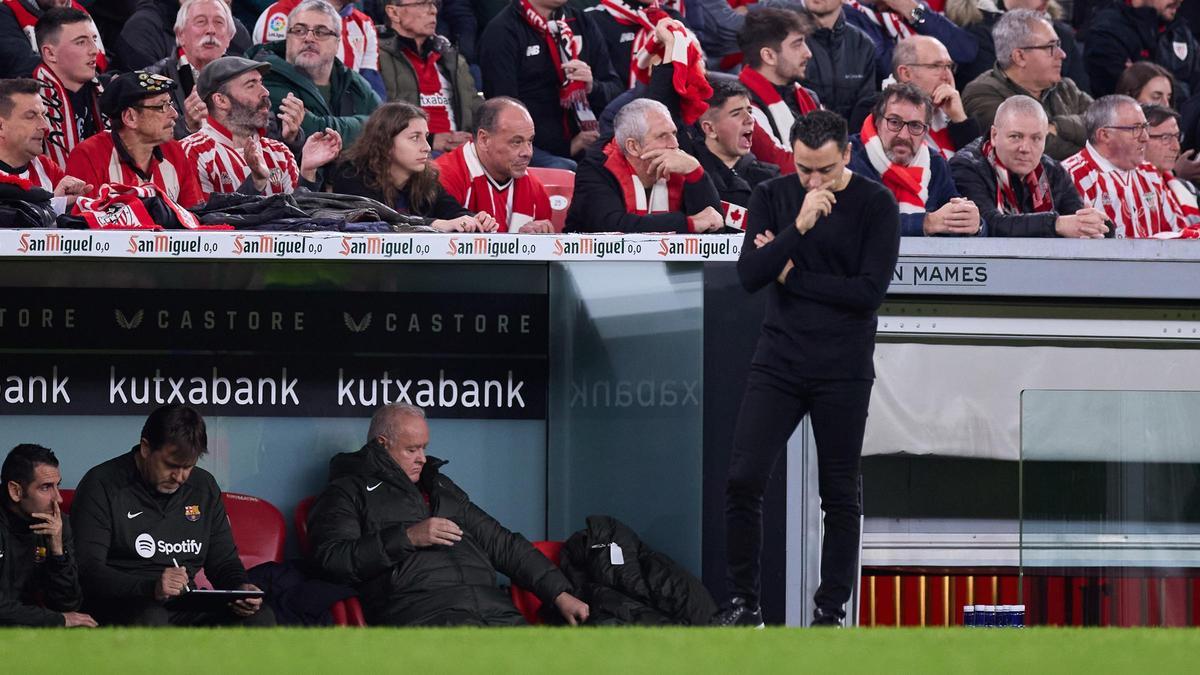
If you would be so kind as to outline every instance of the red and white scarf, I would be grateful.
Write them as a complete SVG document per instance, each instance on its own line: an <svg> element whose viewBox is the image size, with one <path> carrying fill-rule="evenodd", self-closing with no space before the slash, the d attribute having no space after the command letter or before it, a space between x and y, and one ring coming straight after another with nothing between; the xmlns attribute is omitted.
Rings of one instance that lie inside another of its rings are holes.
<svg viewBox="0 0 1200 675"><path fill-rule="evenodd" d="M881 177L881 182L892 191L898 202L900 213L925 213L931 174L930 163L930 151L926 144L918 143L914 149L915 157L910 165L898 165L889 160L873 121L873 115L868 115L861 128L860 137L864 144L869 162Z"/></svg>
<svg viewBox="0 0 1200 675"><path fill-rule="evenodd" d="M489 177L479 159L473 141L462 146L461 157L471 181L463 203L464 207L473 212L484 211L493 216L499 225L498 232L517 232L522 227L536 218L536 202L531 180L527 175L519 178L511 178L505 185L499 185Z"/></svg>
<svg viewBox="0 0 1200 675"><path fill-rule="evenodd" d="M434 134L449 132L455 130L450 98L445 90L442 76L438 64L442 54L437 50L432 48L424 58L406 47L403 51L414 70L417 77L418 97L422 109L427 113L429 132Z"/></svg>
<svg viewBox="0 0 1200 675"><path fill-rule="evenodd" d="M654 185L648 198L641 180L628 162L616 141L612 140L604 147L604 153L607 157L604 166L617 180L621 188L624 202L627 212L637 215L642 215L680 211L682 203L682 194L685 176L673 173L666 179L660 179Z"/></svg>
<svg viewBox="0 0 1200 675"><path fill-rule="evenodd" d="M162 230L162 226L153 220L142 201L144 199L158 197L173 212L180 223L188 229L215 229L202 225L194 214L181 207L155 186L150 184L134 186L109 183L101 186L95 198L79 197L74 204L73 214L82 217L91 229L140 230ZM226 226L217 229L230 229Z"/></svg>
<svg viewBox="0 0 1200 675"><path fill-rule="evenodd" d="M1174 196L1180 207L1184 216L1192 222L1200 218L1200 206L1195 188L1191 187L1175 175L1173 171L1161 171L1161 175L1164 182Z"/></svg>
<svg viewBox="0 0 1200 675"><path fill-rule="evenodd" d="M657 42L655 38L655 25L663 18L669 16L655 2L641 9L635 9L621 0L601 0L599 5L601 10L612 16L619 24L638 28L630 47L630 71L628 75L628 86L632 87L638 82L648 82L649 68L639 66L639 55L650 50L653 44Z"/></svg>
<svg viewBox="0 0 1200 675"><path fill-rule="evenodd" d="M881 27L894 41L912 36L915 32L909 22L898 14L892 11L881 11L872 6L866 6L854 0L845 0L845 3L863 13L869 21Z"/></svg>
<svg viewBox="0 0 1200 675"><path fill-rule="evenodd" d="M997 185L996 206L997 210L1006 214L1020 214L1024 212L1019 203L1012 185L1009 171L1003 164L998 156L992 143L989 139L982 144L981 152L995 172ZM1045 175L1043 166L1039 160L1035 170L1019 178L1030 195L1035 213L1047 212L1054 209L1053 198L1048 179Z"/></svg>
<svg viewBox="0 0 1200 675"><path fill-rule="evenodd" d="M541 17L527 0L520 0L522 15L527 23L542 35L547 44L549 53L560 82L560 105L566 109L574 109L577 123L581 131L598 130L599 124L588 102L586 85L582 82L567 79L563 66L566 61L578 59L582 51L582 37L574 35L567 21L563 18L546 20Z"/></svg>
<svg viewBox="0 0 1200 675"><path fill-rule="evenodd" d="M1131 170L1119 170L1100 154L1089 141L1081 151L1063 161L1062 166L1071 176L1084 203L1103 212L1115 225L1115 238L1145 238L1162 232L1179 230L1189 224L1175 195L1165 184L1161 175L1151 164L1144 163Z"/></svg>
<svg viewBox="0 0 1200 675"><path fill-rule="evenodd" d="M738 76L739 81L767 106L766 115L770 115L770 123L763 125L757 115L756 119L774 139L781 146L790 148L788 136L795 120L795 116L774 85L762 75L751 68L743 67ZM793 93L799 111L803 115L819 108L817 102L805 88L798 84L793 84Z"/></svg>
<svg viewBox="0 0 1200 675"><path fill-rule="evenodd" d="M50 124L45 143L45 153L60 166L64 166L71 151L84 139L80 138L76 112L73 107L70 96L64 85L54 72L43 63L38 63L31 76L42 84L41 96L47 109L47 117ZM99 109L99 84L90 98L92 117L98 125L105 125L105 119Z"/></svg>

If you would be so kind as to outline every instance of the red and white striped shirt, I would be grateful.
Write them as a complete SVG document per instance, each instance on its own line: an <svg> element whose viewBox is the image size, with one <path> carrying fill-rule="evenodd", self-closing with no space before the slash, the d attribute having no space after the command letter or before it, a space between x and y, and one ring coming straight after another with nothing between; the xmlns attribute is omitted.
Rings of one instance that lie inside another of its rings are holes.
<svg viewBox="0 0 1200 675"><path fill-rule="evenodd" d="M1120 238L1144 238L1163 232L1180 230L1188 224L1180 204L1165 184L1160 173L1150 164L1144 163L1131 170L1119 170L1102 156L1089 141L1084 149L1063 161L1062 166L1071 176L1085 204L1102 211L1115 225L1115 237Z"/></svg>
<svg viewBox="0 0 1200 675"><path fill-rule="evenodd" d="M174 202L186 209L203 202L195 167L191 166L178 141L171 140L156 147L151 157L148 173L144 173L134 167L126 151L117 145L119 140L113 131L103 131L81 142L72 152L68 159L66 173L93 186L87 196L95 197L104 184L114 184L131 187L153 184Z"/></svg>
<svg viewBox="0 0 1200 675"><path fill-rule="evenodd" d="M342 38L337 57L347 67L356 71L363 69L379 70L379 59L376 26L370 17L349 3L339 13L342 18ZM303 0L279 0L267 8L260 16L256 22L252 36L254 42L258 44L286 39L288 24L288 15Z"/></svg>
<svg viewBox="0 0 1200 675"><path fill-rule="evenodd" d="M52 193L65 174L62 168L45 154L33 157L19 172L8 171L6 167L0 164L0 171L7 175L29 181L33 187L38 187Z"/></svg>
<svg viewBox="0 0 1200 675"><path fill-rule="evenodd" d="M242 149L236 146L229 131L210 116L198 131L181 140L181 144L188 159L197 167L200 189L206 201L212 193L231 193L236 191L250 175L250 169L244 158ZM299 170L293 154L283 142L263 137L260 133L259 142L268 172L267 186L261 194L269 195L290 193L297 187L299 180Z"/></svg>

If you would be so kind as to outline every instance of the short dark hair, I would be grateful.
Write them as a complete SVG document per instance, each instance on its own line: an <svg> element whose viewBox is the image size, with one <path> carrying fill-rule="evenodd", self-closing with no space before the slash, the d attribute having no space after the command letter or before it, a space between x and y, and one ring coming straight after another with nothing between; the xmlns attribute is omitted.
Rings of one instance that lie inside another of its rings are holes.
<svg viewBox="0 0 1200 675"><path fill-rule="evenodd" d="M876 102L872 112L872 116L877 128L888 104L893 101L898 100L924 106L925 116L924 123L929 124L932 118L933 106L931 98L913 83L896 83L884 88Z"/></svg>
<svg viewBox="0 0 1200 675"><path fill-rule="evenodd" d="M1174 110L1165 106L1154 104L1147 104L1141 106L1148 123L1151 127L1158 126L1173 118L1179 123L1181 120L1181 114Z"/></svg>
<svg viewBox="0 0 1200 675"><path fill-rule="evenodd" d="M800 33L804 35L811 33L811 26L799 12L787 9L771 8L762 8L747 13L743 26L737 37L737 44L742 53L745 64L753 69L762 66L760 51L764 46L776 51L781 51L782 44L790 33Z"/></svg>
<svg viewBox="0 0 1200 675"><path fill-rule="evenodd" d="M71 7L55 7L45 11L36 23L34 34L38 49L47 42L57 40L64 26L84 22L91 22L92 18L84 11Z"/></svg>
<svg viewBox="0 0 1200 675"><path fill-rule="evenodd" d="M710 77L709 82L713 92L707 101L710 110L714 110L721 107L731 98L742 96L749 97L750 94L747 88L738 80L725 77L715 78Z"/></svg>
<svg viewBox="0 0 1200 675"><path fill-rule="evenodd" d="M27 443L15 446L6 457L0 470L0 484L6 486L11 481L16 482L24 488L34 480L37 465L47 465L57 468L60 464L52 450L40 445Z"/></svg>
<svg viewBox="0 0 1200 675"><path fill-rule="evenodd" d="M847 122L841 115L833 111L821 110L816 110L796 118L790 132L790 142L793 148L798 141L807 147L815 150L820 148L830 141L834 142L839 152L844 152L849 142Z"/></svg>
<svg viewBox="0 0 1200 675"><path fill-rule="evenodd" d="M152 453L173 445L178 453L188 459L197 460L207 453L207 439L206 426L203 418L198 411L188 405L174 404L160 407L151 413L144 425L140 437L147 442Z"/></svg>
<svg viewBox="0 0 1200 675"><path fill-rule="evenodd" d="M498 127L498 121L501 114L508 106L515 106L527 110L526 106L521 101L508 96L496 96L485 100L477 113L476 129L494 133Z"/></svg>
<svg viewBox="0 0 1200 675"><path fill-rule="evenodd" d="M13 96L18 94L29 95L41 95L41 85L38 81L28 78L12 78L10 79L0 79L0 118L7 118L12 114L15 104Z"/></svg>

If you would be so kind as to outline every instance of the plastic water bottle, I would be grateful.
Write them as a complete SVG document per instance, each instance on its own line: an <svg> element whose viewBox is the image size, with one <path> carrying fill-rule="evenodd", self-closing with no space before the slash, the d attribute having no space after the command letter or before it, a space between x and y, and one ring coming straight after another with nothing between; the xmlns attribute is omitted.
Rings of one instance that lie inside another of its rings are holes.
<svg viewBox="0 0 1200 675"><path fill-rule="evenodd" d="M975 627L974 606L972 605L965 605L962 607L963 613L963 627Z"/></svg>

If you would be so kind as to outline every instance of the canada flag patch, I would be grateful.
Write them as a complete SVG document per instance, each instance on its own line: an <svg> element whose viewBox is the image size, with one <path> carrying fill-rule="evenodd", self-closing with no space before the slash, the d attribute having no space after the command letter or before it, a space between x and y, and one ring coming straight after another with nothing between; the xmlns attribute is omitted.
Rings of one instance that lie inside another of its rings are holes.
<svg viewBox="0 0 1200 675"><path fill-rule="evenodd" d="M741 231L745 231L745 221L746 209L741 206L724 201L722 201L722 206L724 213L725 226Z"/></svg>

